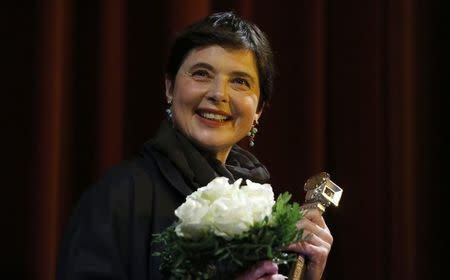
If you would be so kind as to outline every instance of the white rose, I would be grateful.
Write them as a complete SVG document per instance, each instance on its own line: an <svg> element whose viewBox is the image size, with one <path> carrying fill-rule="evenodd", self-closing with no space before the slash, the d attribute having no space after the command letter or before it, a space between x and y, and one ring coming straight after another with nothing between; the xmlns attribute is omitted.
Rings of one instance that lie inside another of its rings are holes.
<svg viewBox="0 0 450 280"><path fill-rule="evenodd" d="M212 223L214 232L217 236L222 236L228 239L232 237L248 230L254 222L251 206L246 195L241 192L239 188L235 188L233 192L228 193L228 195L217 200L211 205L210 211L207 215Z"/></svg>
<svg viewBox="0 0 450 280"><path fill-rule="evenodd" d="M198 199L194 199L188 196L186 202L179 207L175 211L175 215L179 218L180 222L175 229L178 236L182 236L188 238L196 239L207 231L209 230L208 225L203 222L203 217L207 214L209 207L209 203Z"/></svg>
<svg viewBox="0 0 450 280"><path fill-rule="evenodd" d="M217 235L229 239L246 231L256 222L261 221L266 217L270 217L274 203L274 195L270 185L254 183L249 180L245 181L247 185L240 188L242 179L237 180L233 185L229 184L228 179L224 177L219 177L211 181L207 186L199 188L198 190L187 197L186 202L181 205L175 212L180 221L176 228L177 235L188 238L197 239L203 234L208 231L212 231Z"/></svg>
<svg viewBox="0 0 450 280"><path fill-rule="evenodd" d="M228 178L224 177L217 177L208 184L207 186L199 188L196 192L195 192L190 196L197 198L195 199L199 199L207 201L211 203L220 198L224 196L229 192L230 192L233 185L229 185ZM240 179L239 182L241 181Z"/></svg>
<svg viewBox="0 0 450 280"><path fill-rule="evenodd" d="M255 183L249 180L246 180L246 185L241 188L241 191L245 193L249 198L249 203L251 203L252 214L253 216L254 222L262 221L266 216L270 218L271 216L273 206L275 203L273 190L269 184L263 184Z"/></svg>
<svg viewBox="0 0 450 280"><path fill-rule="evenodd" d="M211 181L207 186L197 189L197 191L191 194L186 198L186 202L175 210L175 214L179 219L180 223L177 225L175 230L178 236L194 239L198 239L200 237L206 232L211 229L211 224L207 219L206 215L210 209L210 205L213 201L222 196L229 188L228 178L222 177L218 177Z"/></svg>

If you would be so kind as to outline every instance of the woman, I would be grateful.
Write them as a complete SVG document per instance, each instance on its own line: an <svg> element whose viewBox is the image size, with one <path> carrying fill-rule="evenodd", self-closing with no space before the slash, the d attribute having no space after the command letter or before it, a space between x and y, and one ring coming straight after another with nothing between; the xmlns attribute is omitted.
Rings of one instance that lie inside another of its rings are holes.
<svg viewBox="0 0 450 280"><path fill-rule="evenodd" d="M170 53L165 83L168 106L168 120L163 122L156 136L146 144L140 157L115 168L96 185L83 195L75 211L62 243L57 274L57 279L163 279L158 270L159 259L151 256L150 236L163 230L175 221L174 210L184 201L186 196L218 176L226 176L232 181L239 177L262 183L269 181L269 175L266 169L253 155L235 144L250 134L252 144L257 122L270 98L273 78L273 65L272 52L265 36L255 25L244 21L233 13L214 14L191 26L178 36ZM305 255L308 260L306 279L320 279L323 272L332 241L332 236L319 212L309 211L297 227L311 234L311 238L305 242L291 245L289 249ZM243 273L238 279L282 279L275 264L270 261L263 261Z"/></svg>

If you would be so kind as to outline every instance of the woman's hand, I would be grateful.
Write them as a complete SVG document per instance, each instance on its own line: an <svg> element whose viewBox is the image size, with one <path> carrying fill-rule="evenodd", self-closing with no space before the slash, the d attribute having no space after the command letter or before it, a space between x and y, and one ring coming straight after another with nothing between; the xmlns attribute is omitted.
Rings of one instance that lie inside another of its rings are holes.
<svg viewBox="0 0 450 280"><path fill-rule="evenodd" d="M286 279L286 277L280 274L278 274L278 265L269 260L265 260L258 263L252 267L250 268L237 278L234 280L282 280Z"/></svg>
<svg viewBox="0 0 450 280"><path fill-rule="evenodd" d="M306 280L317 280L321 279L331 247L333 242L333 238L319 210L315 209L307 210L307 211L303 219L298 222L297 227L304 230L303 233L307 240L293 244L288 247L288 250L299 253L305 256L307 263L305 277Z"/></svg>

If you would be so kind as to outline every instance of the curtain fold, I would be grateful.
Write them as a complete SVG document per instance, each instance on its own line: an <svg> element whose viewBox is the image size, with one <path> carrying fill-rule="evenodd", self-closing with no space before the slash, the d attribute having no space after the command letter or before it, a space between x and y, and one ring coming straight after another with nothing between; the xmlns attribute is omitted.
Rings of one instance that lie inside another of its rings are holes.
<svg viewBox="0 0 450 280"><path fill-rule="evenodd" d="M32 149L34 153L32 171L33 176L30 200L32 217L29 221L32 229L29 233L30 243L30 257L29 262L31 275L36 275L41 279L54 279L53 268L56 264L57 250L62 225L66 223L68 217L60 214L66 206L64 203L71 190L62 187L67 180L70 167L72 134L68 125L70 121L70 100L71 92L69 75L71 63L71 50L70 31L72 27L71 10L71 2L47 0L40 8L42 15L40 23L38 47L38 63L36 69L38 93L35 97L34 136L34 140Z"/></svg>
<svg viewBox="0 0 450 280"><path fill-rule="evenodd" d="M124 156L122 151L124 132L123 126L124 102L124 63L125 56L124 52L125 40L126 3L122 0L105 0L101 2L100 28L99 66L100 71L98 96L96 101L97 107L97 146L96 161L97 169L96 176L99 176L105 172L107 168L121 160Z"/></svg>
<svg viewBox="0 0 450 280"><path fill-rule="evenodd" d="M388 184L391 188L391 198L390 233L391 251L390 278L395 279L413 279L417 276L416 269L419 265L417 247L417 234L415 229L416 217L419 211L416 199L418 187L417 180L422 174L417 168L418 159L416 133L419 117L416 103L417 97L416 89L418 76L417 70L417 59L415 31L418 16L415 3L411 1L390 1L388 7L386 30L387 34L387 73L388 117L387 130L389 137L388 149L389 153L389 165Z"/></svg>

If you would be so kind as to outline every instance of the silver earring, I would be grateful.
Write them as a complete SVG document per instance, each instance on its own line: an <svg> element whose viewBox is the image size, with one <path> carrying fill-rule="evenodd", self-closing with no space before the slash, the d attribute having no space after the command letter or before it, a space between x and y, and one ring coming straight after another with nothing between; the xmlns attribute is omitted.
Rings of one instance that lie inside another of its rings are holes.
<svg viewBox="0 0 450 280"><path fill-rule="evenodd" d="M173 113L171 109L172 102L170 99L168 102L169 107L165 110L167 119L170 121L172 121L173 117Z"/></svg>
<svg viewBox="0 0 450 280"><path fill-rule="evenodd" d="M257 130L256 126L258 123L255 119L254 123L253 123L251 128L247 135L249 136L249 146L252 147L255 145L254 139L257 132L258 132L258 128Z"/></svg>

